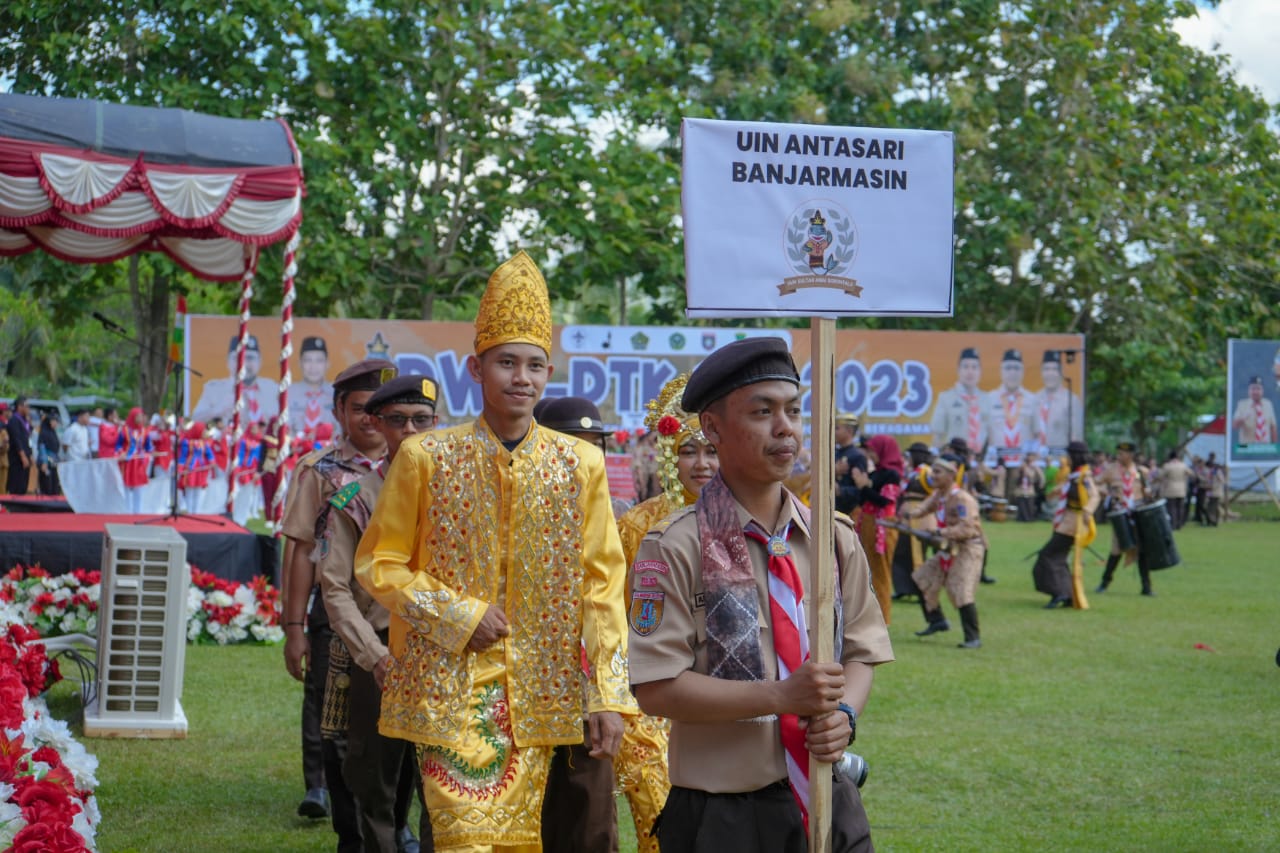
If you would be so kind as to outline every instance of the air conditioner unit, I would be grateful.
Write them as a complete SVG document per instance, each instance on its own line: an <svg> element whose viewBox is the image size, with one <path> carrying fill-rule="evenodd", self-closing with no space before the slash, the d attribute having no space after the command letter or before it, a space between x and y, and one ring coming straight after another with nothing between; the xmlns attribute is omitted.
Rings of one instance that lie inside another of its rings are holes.
<svg viewBox="0 0 1280 853"><path fill-rule="evenodd" d="M188 724L180 703L183 681L186 642L186 603L190 578L186 565L186 542L172 527L108 524L105 531L99 611L97 695L85 708L84 735L98 737L185 738Z"/></svg>

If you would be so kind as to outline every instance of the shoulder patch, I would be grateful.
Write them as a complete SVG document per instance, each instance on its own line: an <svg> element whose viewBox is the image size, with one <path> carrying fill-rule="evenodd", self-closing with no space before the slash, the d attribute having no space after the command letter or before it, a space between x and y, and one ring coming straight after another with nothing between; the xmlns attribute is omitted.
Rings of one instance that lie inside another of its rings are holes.
<svg viewBox="0 0 1280 853"><path fill-rule="evenodd" d="M676 510L659 521L649 528L645 538L657 536L659 539L670 527L696 511L696 505L690 505Z"/></svg>
<svg viewBox="0 0 1280 853"><path fill-rule="evenodd" d="M657 591L633 591L628 614L628 620L633 631L640 636L647 636L660 626L664 607L664 593Z"/></svg>
<svg viewBox="0 0 1280 853"><path fill-rule="evenodd" d="M329 504L336 508L341 509L345 507L361 490L360 482L356 481L348 484L336 492L329 500Z"/></svg>

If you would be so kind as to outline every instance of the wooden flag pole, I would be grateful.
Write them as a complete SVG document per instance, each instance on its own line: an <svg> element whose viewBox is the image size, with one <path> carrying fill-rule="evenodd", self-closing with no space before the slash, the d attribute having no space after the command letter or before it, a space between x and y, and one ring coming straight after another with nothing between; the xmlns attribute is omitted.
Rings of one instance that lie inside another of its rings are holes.
<svg viewBox="0 0 1280 853"><path fill-rule="evenodd" d="M811 576L808 581L811 598L810 617L810 657L816 662L831 662L834 658L834 597L835 593L834 510L834 429L833 404L835 320L831 318L812 318L811 323L811 466L812 476L811 499ZM831 853L832 767L810 756L809 853Z"/></svg>

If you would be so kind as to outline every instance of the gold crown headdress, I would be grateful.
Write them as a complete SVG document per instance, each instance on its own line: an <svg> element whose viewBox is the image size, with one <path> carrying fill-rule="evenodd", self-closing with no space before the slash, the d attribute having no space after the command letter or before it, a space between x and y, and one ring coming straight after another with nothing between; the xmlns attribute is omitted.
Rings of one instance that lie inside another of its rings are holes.
<svg viewBox="0 0 1280 853"><path fill-rule="evenodd" d="M498 267L491 276L481 300L476 320L475 352L478 356L496 345L510 343L525 343L537 346L550 356L552 341L551 312L547 285L537 266L527 253L520 251L512 258Z"/></svg>
<svg viewBox="0 0 1280 853"><path fill-rule="evenodd" d="M709 443L702 432L698 415L685 412L679 404L690 375L685 373L677 376L664 385L657 397L647 402L648 413L645 418L645 425L648 430L657 434L657 445L659 476L665 493L675 506L682 506L690 502L678 475L677 462L680 447L691 439L701 444Z"/></svg>

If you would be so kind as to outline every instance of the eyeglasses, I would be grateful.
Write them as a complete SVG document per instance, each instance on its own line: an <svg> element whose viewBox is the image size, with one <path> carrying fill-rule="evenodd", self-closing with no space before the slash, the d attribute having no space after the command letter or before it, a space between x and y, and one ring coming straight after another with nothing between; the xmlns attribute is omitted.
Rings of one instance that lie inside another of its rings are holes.
<svg viewBox="0 0 1280 853"><path fill-rule="evenodd" d="M435 415L419 415L409 416L401 414L392 414L388 415L380 415L379 418L385 423L394 428L400 429L404 427L407 423L411 421L415 428L424 429L431 427L434 423L435 419Z"/></svg>

